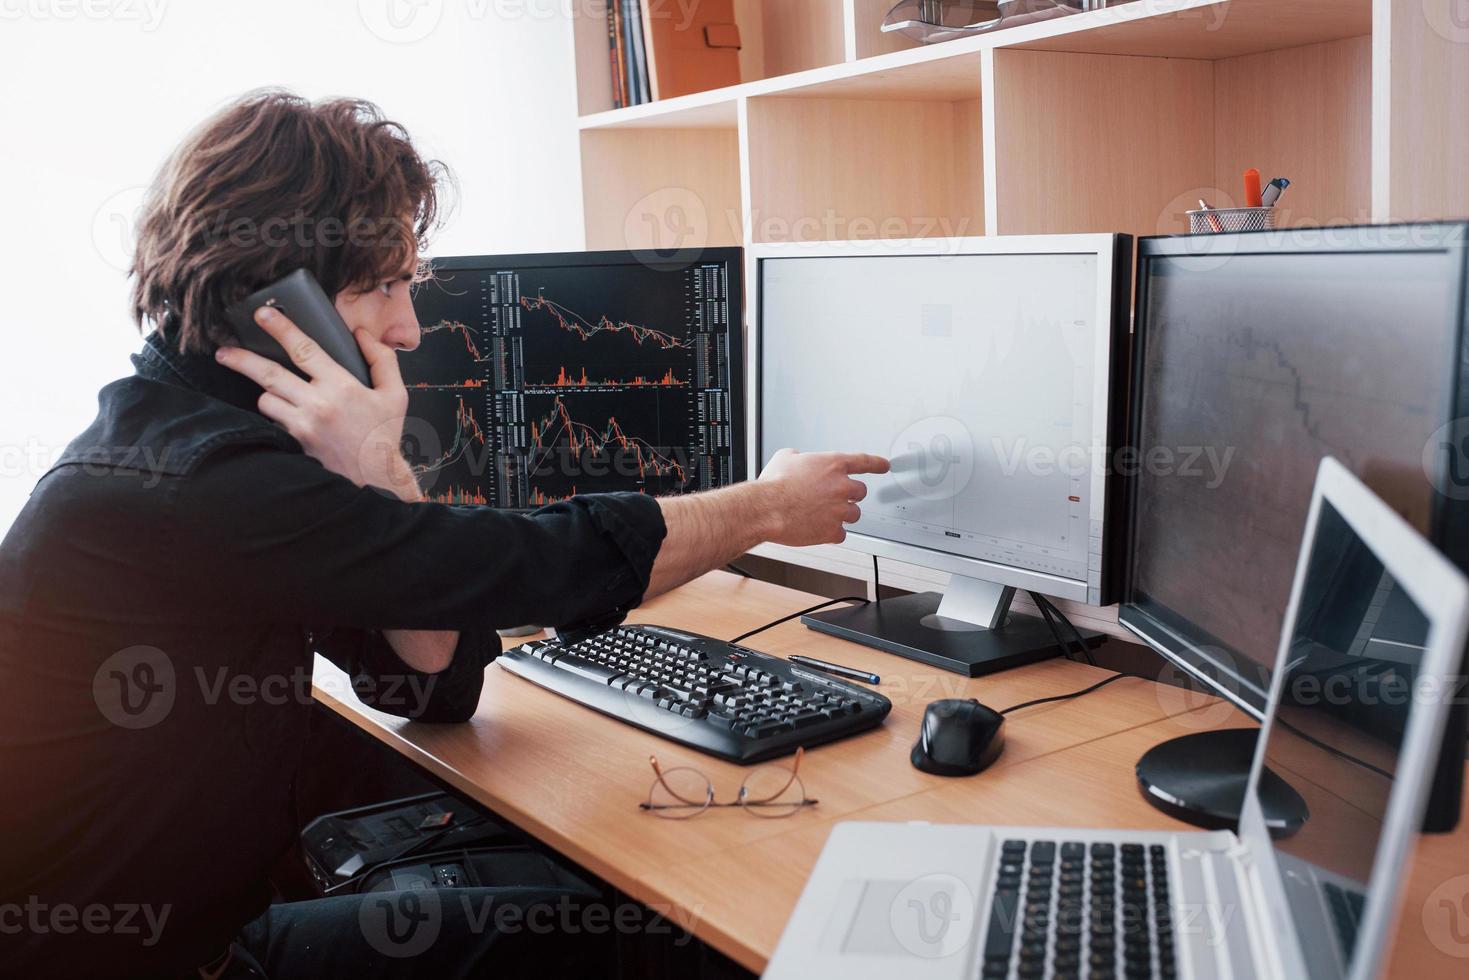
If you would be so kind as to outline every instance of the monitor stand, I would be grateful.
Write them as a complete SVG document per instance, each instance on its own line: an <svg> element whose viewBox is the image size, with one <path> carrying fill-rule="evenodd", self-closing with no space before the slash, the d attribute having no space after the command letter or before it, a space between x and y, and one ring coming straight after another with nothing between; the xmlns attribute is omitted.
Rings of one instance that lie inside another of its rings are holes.
<svg viewBox="0 0 1469 980"><path fill-rule="evenodd" d="M1234 729L1196 733L1160 743L1144 755L1135 766L1139 785L1144 797L1158 809L1179 820L1207 829L1237 830L1259 732L1255 729ZM1259 794L1267 828L1274 837L1287 837L1301 828L1309 816L1306 804L1299 794L1268 767L1262 776Z"/></svg>
<svg viewBox="0 0 1469 980"><path fill-rule="evenodd" d="M920 593L804 616L802 621L809 628L970 677L991 673L1056 656L1061 652L1051 631L1042 618L1009 612L1016 589L981 580L955 575L944 593ZM1087 646L1094 649L1105 639L1103 634L1081 628L1080 633ZM1075 640L1064 626L1058 626L1064 640Z"/></svg>

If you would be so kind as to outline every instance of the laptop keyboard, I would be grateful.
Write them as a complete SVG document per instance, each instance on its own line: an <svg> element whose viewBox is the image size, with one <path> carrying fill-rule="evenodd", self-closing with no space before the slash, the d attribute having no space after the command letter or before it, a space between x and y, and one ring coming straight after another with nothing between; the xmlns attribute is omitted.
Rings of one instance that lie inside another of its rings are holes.
<svg viewBox="0 0 1469 980"><path fill-rule="evenodd" d="M1331 916L1346 960L1350 962L1356 946L1357 935L1365 907L1365 897L1359 892L1346 890L1330 882L1324 882L1323 886Z"/></svg>
<svg viewBox="0 0 1469 980"><path fill-rule="evenodd" d="M983 980L1010 978L1091 978L1095 980L1155 978L1170 980L1177 975L1166 849L1160 845L1125 844L1006 840L1002 845L1000 866L980 971Z"/></svg>

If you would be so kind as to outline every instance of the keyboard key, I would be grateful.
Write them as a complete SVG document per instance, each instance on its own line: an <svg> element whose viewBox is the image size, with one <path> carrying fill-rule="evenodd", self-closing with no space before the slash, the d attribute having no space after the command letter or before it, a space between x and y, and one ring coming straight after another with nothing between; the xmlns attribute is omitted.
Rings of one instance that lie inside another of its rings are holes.
<svg viewBox="0 0 1469 980"><path fill-rule="evenodd" d="M1019 916L1018 894L997 892L993 904L985 941L984 954L987 963L998 958L1008 963L1010 958Z"/></svg>

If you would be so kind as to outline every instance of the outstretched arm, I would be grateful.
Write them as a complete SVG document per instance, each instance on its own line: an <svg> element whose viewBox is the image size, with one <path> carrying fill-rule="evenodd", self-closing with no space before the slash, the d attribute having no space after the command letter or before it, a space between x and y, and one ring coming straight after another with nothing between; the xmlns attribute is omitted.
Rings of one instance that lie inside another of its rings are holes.
<svg viewBox="0 0 1469 980"><path fill-rule="evenodd" d="M854 475L887 472L890 464L880 457L860 454L806 453L784 450L774 456L758 481L701 494L659 499L668 532L654 565L647 597L661 594L741 556L755 546L768 541L793 546L843 542L845 526L860 519L860 504L868 490Z"/></svg>

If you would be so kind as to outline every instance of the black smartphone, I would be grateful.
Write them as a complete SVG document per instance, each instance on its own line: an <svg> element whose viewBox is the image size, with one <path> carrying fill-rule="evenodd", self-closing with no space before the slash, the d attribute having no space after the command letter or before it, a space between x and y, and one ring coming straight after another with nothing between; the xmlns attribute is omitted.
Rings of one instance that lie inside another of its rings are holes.
<svg viewBox="0 0 1469 980"><path fill-rule="evenodd" d="M373 386L368 366L354 337L326 294L309 270L302 268L227 308L226 314L244 348L278 363L306 377L292 362L284 349L254 321L254 314L262 305L277 308L331 357L367 387Z"/></svg>

